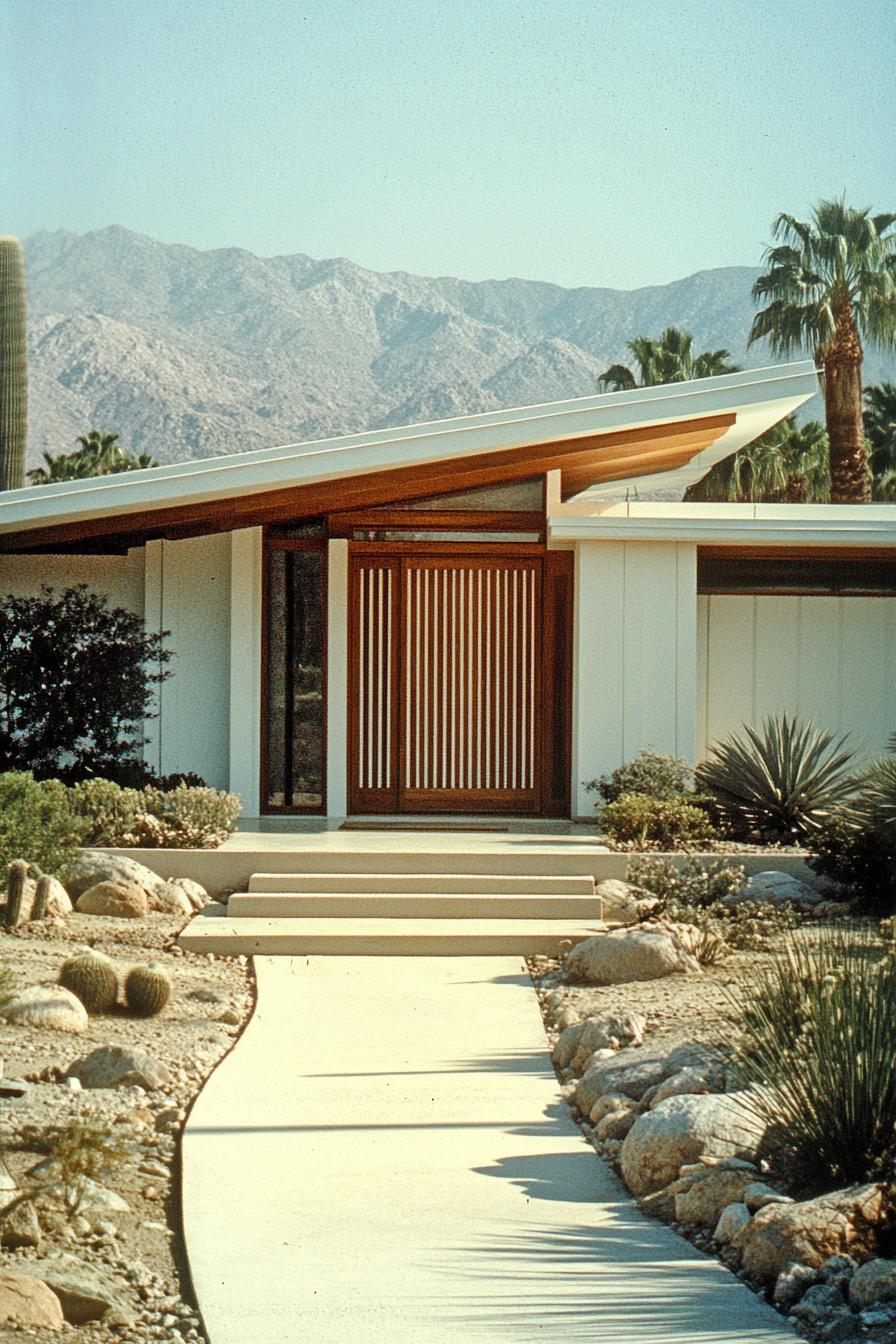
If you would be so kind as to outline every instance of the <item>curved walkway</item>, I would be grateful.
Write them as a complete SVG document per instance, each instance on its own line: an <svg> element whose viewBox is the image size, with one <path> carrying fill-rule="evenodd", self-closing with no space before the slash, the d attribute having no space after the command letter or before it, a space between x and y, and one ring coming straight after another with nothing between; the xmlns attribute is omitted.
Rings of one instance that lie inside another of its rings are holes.
<svg viewBox="0 0 896 1344"><path fill-rule="evenodd" d="M443 1341L587 1341L592 1344L769 1344L796 1339L783 1320L722 1267L638 1212L612 1173L583 1141L559 1096L531 983L517 958L281 958L257 958L259 1001L254 1020L200 1096L185 1130L183 1153L185 1235L195 1288L212 1344L439 1344Z"/></svg>

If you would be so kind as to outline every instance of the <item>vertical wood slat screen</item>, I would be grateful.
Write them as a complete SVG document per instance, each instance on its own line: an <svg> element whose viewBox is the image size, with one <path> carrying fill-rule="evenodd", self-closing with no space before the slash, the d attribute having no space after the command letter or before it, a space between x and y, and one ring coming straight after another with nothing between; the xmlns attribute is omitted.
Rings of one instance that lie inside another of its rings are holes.
<svg viewBox="0 0 896 1344"><path fill-rule="evenodd" d="M404 634L401 685L404 714L401 775L402 790L417 793L443 790L496 793L529 793L537 783L538 637L540 614L540 567L538 562L457 562L450 564L408 563L404 570Z"/></svg>
<svg viewBox="0 0 896 1344"><path fill-rule="evenodd" d="M357 640L354 655L356 660L355 677L358 736L355 767L357 787L362 790L382 790L393 788L392 767L393 701L392 697L394 592L397 577L392 568L373 564L361 566L357 581Z"/></svg>

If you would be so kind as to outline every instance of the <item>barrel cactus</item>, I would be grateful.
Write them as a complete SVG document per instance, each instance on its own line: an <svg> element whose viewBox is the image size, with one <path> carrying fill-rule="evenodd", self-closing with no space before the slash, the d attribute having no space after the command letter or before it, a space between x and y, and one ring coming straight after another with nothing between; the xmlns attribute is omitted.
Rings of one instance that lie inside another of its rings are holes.
<svg viewBox="0 0 896 1344"><path fill-rule="evenodd" d="M27 359L25 277L24 258L21 243L14 237L0 237L0 489L15 489L24 486L27 422Z"/></svg>
<svg viewBox="0 0 896 1344"><path fill-rule="evenodd" d="M23 905L28 877L28 864L22 860L15 860L9 865L6 897L5 918L6 927L13 928L21 922Z"/></svg>
<svg viewBox="0 0 896 1344"><path fill-rule="evenodd" d="M128 1008L135 1016L148 1017L155 1016L163 1010L169 1000L172 989L170 977L162 966L156 963L131 967L125 979L125 1000Z"/></svg>
<svg viewBox="0 0 896 1344"><path fill-rule="evenodd" d="M67 960L62 966L59 977L59 983L72 992L81 1000L88 1012L93 1014L109 1012L114 1006L118 995L118 975L114 964L108 957L94 951L85 951Z"/></svg>

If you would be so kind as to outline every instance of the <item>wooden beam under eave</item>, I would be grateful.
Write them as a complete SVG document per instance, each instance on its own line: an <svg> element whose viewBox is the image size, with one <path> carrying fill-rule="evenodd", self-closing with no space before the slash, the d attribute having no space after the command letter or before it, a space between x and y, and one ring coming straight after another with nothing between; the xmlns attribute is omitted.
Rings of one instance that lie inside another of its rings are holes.
<svg viewBox="0 0 896 1344"><path fill-rule="evenodd" d="M73 522L52 524L4 534L0 539L0 551L39 551L50 546L102 537L114 538L117 544L140 545L148 540L221 532L366 507L382 506L391 502L522 479L556 469L584 467L600 455L605 461L620 460L620 450L630 449L620 476L634 476L632 461L642 454L698 433L712 433L713 441L737 419L731 413L503 450L468 457L369 473L349 478L285 487L193 504L171 505L116 515L103 514Z"/></svg>
<svg viewBox="0 0 896 1344"><path fill-rule="evenodd" d="M710 439L683 447L659 451L626 461L609 464L597 458L591 466L561 472L561 499L565 502L594 485L615 480L632 479L665 471L677 470L687 465L695 455L711 445L716 439Z"/></svg>

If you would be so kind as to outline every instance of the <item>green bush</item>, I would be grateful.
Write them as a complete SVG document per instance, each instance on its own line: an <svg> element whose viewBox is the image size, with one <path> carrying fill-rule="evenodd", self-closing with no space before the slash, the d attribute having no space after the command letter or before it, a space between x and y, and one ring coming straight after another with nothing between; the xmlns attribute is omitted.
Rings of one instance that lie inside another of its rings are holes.
<svg viewBox="0 0 896 1344"><path fill-rule="evenodd" d="M109 845L116 846L127 844L125 837L133 832L142 794L137 789L123 788L107 779L90 779L71 786L69 793L72 810L81 823L82 844L89 846Z"/></svg>
<svg viewBox="0 0 896 1344"><path fill-rule="evenodd" d="M808 862L814 870L848 887L858 895L869 913L888 914L896 911L896 758L888 756L875 761L860 779L857 791L838 814L817 830L806 842L812 856Z"/></svg>
<svg viewBox="0 0 896 1344"><path fill-rule="evenodd" d="M874 1179L892 1180L896 1172L896 957L877 934L822 929L813 942L791 940L781 955L733 994L743 1024L736 1062L740 1084L748 1088L749 1106L768 1127L762 1150L774 1173L803 1193Z"/></svg>
<svg viewBox="0 0 896 1344"><path fill-rule="evenodd" d="M168 632L147 633L141 616L109 603L82 584L57 592L44 585L39 595L0 598L0 770L32 770L37 778L64 778L67 782L91 776L120 778L124 783L143 782L146 768L142 760L145 719L152 717L155 689L169 674L166 665L172 654L164 645Z"/></svg>
<svg viewBox="0 0 896 1344"><path fill-rule="evenodd" d="M0 873L4 873L12 860L23 859L37 869L54 873L70 860L80 844L81 825L71 808L68 790L58 780L36 781L29 772L7 772L0 774Z"/></svg>
<svg viewBox="0 0 896 1344"><path fill-rule="evenodd" d="M615 802L624 794L641 794L657 799L670 799L693 791L693 771L691 766L682 759L645 749L636 757L601 778L584 782L585 790L597 791L605 804Z"/></svg>
<svg viewBox="0 0 896 1344"><path fill-rule="evenodd" d="M690 856L679 866L670 860L656 857L633 858L628 864L627 881L662 901L663 909L669 902L681 905L704 907L709 906L739 892L746 882L747 874L742 866L722 860L707 863Z"/></svg>
<svg viewBox="0 0 896 1344"><path fill-rule="evenodd" d="M759 731L744 725L745 737L732 736L712 747L710 759L697 766L695 778L698 789L712 799L719 818L731 834L746 839L788 844L799 843L819 828L856 789L851 769L853 753L844 749L846 737L835 740L834 735L784 715L768 717Z"/></svg>
<svg viewBox="0 0 896 1344"><path fill-rule="evenodd" d="M686 795L660 799L637 793L628 793L605 805L600 814L601 826L608 838L618 846L639 849L671 850L696 847L718 839L718 832L704 809L694 803L693 799Z"/></svg>

